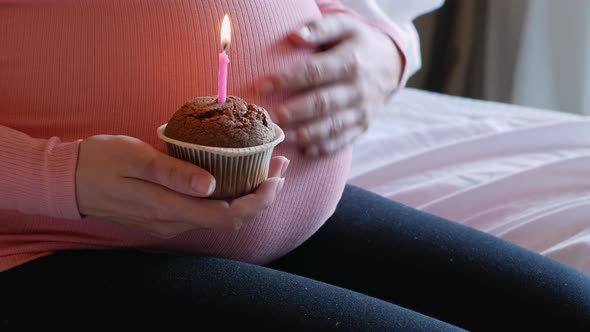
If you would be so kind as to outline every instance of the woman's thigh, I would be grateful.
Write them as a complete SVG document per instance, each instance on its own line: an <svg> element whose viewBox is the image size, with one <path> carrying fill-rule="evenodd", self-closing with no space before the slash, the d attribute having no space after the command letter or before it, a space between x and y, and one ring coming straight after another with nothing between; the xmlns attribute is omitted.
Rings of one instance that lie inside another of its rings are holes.
<svg viewBox="0 0 590 332"><path fill-rule="evenodd" d="M219 258L126 252L68 252L45 258L0 274L0 307L0 331L22 330L26 331L49 327L53 330L117 330L128 328L135 330L160 328L166 331L191 330L231 330L254 328L258 330L327 330L374 331L379 330L398 331L445 331L458 329L436 320L375 298L314 280L267 268Z"/></svg>
<svg viewBox="0 0 590 332"><path fill-rule="evenodd" d="M270 265L271 267L357 291L437 318L468 329L479 330L501 330L511 326L515 328L570 330L590 328L590 278L568 267L500 239L449 221L421 212L352 186L347 186L336 212L316 234L293 252Z"/></svg>

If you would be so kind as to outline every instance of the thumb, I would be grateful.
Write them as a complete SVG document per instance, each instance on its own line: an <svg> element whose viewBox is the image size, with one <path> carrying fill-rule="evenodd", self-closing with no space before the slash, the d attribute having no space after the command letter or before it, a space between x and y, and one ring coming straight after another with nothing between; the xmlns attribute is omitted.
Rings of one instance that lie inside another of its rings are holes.
<svg viewBox="0 0 590 332"><path fill-rule="evenodd" d="M336 43L350 36L355 31L353 20L349 15L338 14L336 15L330 15L308 23L295 32L291 33L289 37L295 44L314 46L323 46L321 45Z"/></svg>
<svg viewBox="0 0 590 332"><path fill-rule="evenodd" d="M161 185L180 193L198 197L206 197L212 194L216 185L215 178L207 171L188 162L177 159L155 150L145 163L143 167L136 172L134 177Z"/></svg>

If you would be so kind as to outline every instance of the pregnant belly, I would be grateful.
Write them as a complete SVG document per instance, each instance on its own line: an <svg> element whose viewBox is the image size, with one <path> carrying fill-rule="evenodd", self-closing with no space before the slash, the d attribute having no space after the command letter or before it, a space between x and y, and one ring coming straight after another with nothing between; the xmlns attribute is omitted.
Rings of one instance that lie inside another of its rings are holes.
<svg viewBox="0 0 590 332"><path fill-rule="evenodd" d="M179 106L194 96L216 94L217 64L220 21L225 12L230 15L234 29L230 57L228 92L263 106L272 112L281 101L281 97L261 98L254 93L253 85L262 77L309 56L309 51L294 48L286 40L287 34L305 22L320 15L314 0L223 0L215 1L161 0L129 1L111 0L98 1L88 0L45 0L37 4L0 6L0 74L1 108L0 124L20 130L34 137L61 136L65 141L97 134L121 134L137 137L163 150L165 146L156 139L155 128L166 121ZM168 250L219 255L259 263L265 262L289 251L313 234L334 210L342 192L350 162L350 149L320 160L303 160L292 147L280 146L274 154L287 156L291 161L284 188L276 203L236 234L197 231L186 233L172 240L158 240L142 233L91 219L83 223L58 220L39 226L39 219L19 215L19 221L4 228L4 233L34 224L39 233L62 233L59 243L91 243L96 246L132 246L155 250ZM54 243L51 248L59 250L59 244Z"/></svg>

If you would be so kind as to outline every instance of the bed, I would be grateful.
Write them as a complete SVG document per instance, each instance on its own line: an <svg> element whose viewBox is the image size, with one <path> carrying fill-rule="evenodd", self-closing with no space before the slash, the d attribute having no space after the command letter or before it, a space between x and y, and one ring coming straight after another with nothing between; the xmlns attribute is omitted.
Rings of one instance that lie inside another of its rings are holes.
<svg viewBox="0 0 590 332"><path fill-rule="evenodd" d="M590 274L590 117L441 95L413 89L404 89L377 116L371 129L355 143L352 166L349 178L350 183L413 207L475 228L513 242Z"/></svg>

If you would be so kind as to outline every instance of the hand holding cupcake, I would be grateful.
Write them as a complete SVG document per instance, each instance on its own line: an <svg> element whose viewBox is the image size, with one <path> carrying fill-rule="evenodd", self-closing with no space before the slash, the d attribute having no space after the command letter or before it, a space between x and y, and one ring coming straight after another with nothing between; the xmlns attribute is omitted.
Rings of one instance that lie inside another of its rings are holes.
<svg viewBox="0 0 590 332"><path fill-rule="evenodd" d="M283 186L283 177L289 162L285 157L272 157L268 170L268 177L253 194L243 196L230 202L223 200L213 200L208 198L217 186L215 179L206 171L189 163L169 156L155 149L147 143L132 137L116 135L100 135L90 137L81 142L76 177L76 193L79 210L84 216L101 219L125 226L139 229L161 238L171 238L186 231L205 229L224 231L231 231L239 228L257 214L272 204Z"/></svg>

